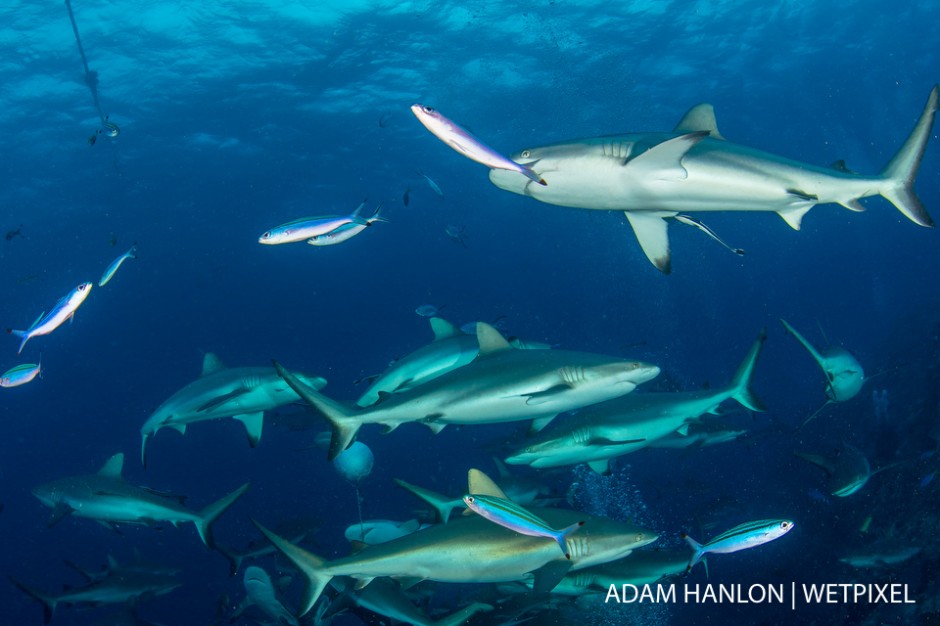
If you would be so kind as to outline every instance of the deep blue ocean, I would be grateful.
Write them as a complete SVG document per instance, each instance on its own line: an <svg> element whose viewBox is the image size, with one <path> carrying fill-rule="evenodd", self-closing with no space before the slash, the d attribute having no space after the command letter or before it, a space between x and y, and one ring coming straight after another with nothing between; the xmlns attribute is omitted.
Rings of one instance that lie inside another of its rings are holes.
<svg viewBox="0 0 940 626"><path fill-rule="evenodd" d="M51 511L30 493L36 485L67 476L93 473L116 451L127 455L123 474L131 483L189 496L188 506L197 510L250 480L252 488L215 526L218 542L242 547L260 539L249 518L274 526L284 518L313 518L319 527L307 548L329 559L350 552L342 530L359 519L355 486L338 474L313 439L325 428L294 405L268 414L260 446L250 449L241 425L229 419L193 424L184 436L165 428L150 441L148 467L139 464L140 427L161 402L198 377L205 352L214 352L229 366L266 366L273 360L329 380L325 395L351 404L365 388L354 383L432 340L428 322L414 310L428 303L455 324L497 320L505 333L570 349L640 359L664 370L648 389L675 390L725 384L762 328L769 334L753 385L770 410L753 414L739 410L713 420L748 433L733 442L693 450L644 450L616 459L611 477L595 476L583 466L552 471L510 468L659 532L655 546L680 548L684 530L701 541L744 521L792 518L796 529L771 544L709 559L710 578L699 568L679 583L906 583L917 605L702 605L613 606L580 604L581 624L940 623L938 560L940 433L940 241L936 230L915 225L881 197L864 199L865 213L825 203L806 215L799 233L770 212L696 213L744 256L732 255L692 227L670 225L673 272L664 276L647 261L622 213L562 208L501 191L489 182L486 168L463 158L426 131L408 109L416 101L436 107L503 154L563 140L632 131L670 131L691 105L710 101L725 139L821 167L842 158L856 173L877 174L905 140L940 74L936 2L581 1L496 2L74 1L71 6L89 70L96 73L98 104L93 101L66 4L12 0L0 8L0 131L5 139L0 177L0 327L22 329L83 280L97 284L72 322L29 342L19 357L16 337L1 335L0 372L42 358L43 378L0 392L0 625L42 624L42 607L5 580L10 576L50 593L84 583L64 560L97 570L111 554L121 563L141 558L182 569L180 589L138 602L137 613L149 623L203 626L224 619L244 594L241 576L229 577L226 560L203 546L191 524L160 529L124 524L120 534L75 515L47 528ZM524 441L524 424L448 427L439 435L409 423L388 434L368 425L359 435L376 456L373 471L359 484L364 518L408 519L421 504L391 481L395 477L454 496L464 493L470 466L496 473L492 459ZM261 232L302 216L349 213L365 198L389 220L336 247L258 245ZM827 407L803 429L796 428L825 401L823 372L779 323L784 318L818 346L840 345L856 356L870 380L852 400ZM863 451L875 469L895 463L849 498L825 497L824 473L792 452L831 453L847 443ZM838 558L881 539L922 549L895 567L856 570ZM940 141L934 128L914 187L928 212L940 217ZM120 607L59 607L53 624L107 624ZM268 555L255 564L294 577L282 594L291 610L300 602L301 578L285 560ZM442 584L430 605L447 613L476 588ZM103 288L96 283L109 262L136 243L139 253ZM117 138L98 134L102 114L121 128ZM361 612L340 617L336 624L380 623ZM565 608L529 623L569 623ZM416 170L432 178L444 194L438 196ZM872 394L890 401L877 415ZM463 228L465 246L447 234ZM500 623L483 614L473 624Z"/></svg>

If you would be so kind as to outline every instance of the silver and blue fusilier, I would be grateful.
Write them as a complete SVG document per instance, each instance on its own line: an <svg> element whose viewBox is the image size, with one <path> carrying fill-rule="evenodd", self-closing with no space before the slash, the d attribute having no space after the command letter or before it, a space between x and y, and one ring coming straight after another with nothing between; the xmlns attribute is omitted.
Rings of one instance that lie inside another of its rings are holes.
<svg viewBox="0 0 940 626"><path fill-rule="evenodd" d="M25 330L8 329L9 333L22 339L17 354L21 353L27 343L31 338L51 333L65 322L73 317L75 312L88 296L92 287L92 283L86 282L76 287L58 301L51 311L41 314L31 326Z"/></svg>
<svg viewBox="0 0 940 626"><path fill-rule="evenodd" d="M694 552L687 567L688 572L708 553L716 553L725 554L755 547L777 539L781 537L794 528L794 522L783 519L769 519L749 522L742 524L720 534L703 545L683 533L683 538L692 548Z"/></svg>

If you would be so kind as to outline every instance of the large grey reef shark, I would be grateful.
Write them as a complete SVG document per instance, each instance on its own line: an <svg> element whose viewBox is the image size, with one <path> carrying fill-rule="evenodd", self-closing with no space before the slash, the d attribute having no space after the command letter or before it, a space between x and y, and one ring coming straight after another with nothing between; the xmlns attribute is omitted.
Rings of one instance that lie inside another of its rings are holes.
<svg viewBox="0 0 940 626"><path fill-rule="evenodd" d="M489 175L491 182L502 189L554 205L586 209L623 211L648 259L665 274L672 270L666 219L687 212L732 211L762 211L778 213L792 228L799 230L803 216L817 204L836 203L854 211L865 210L859 199L881 195L916 224L929 227L935 225L912 188L938 108L938 88L935 84L911 134L880 174L867 176L848 171L841 162L832 167L818 167L726 141L719 132L712 105L704 103L691 108L672 131L623 134L576 140L518 151L509 158L533 171L547 183L543 185L514 170L492 169Z"/></svg>
<svg viewBox="0 0 940 626"><path fill-rule="evenodd" d="M214 547L212 525L250 486L246 483L228 495L209 505L200 511L192 511L183 505L184 498L133 485L127 482L122 475L124 456L121 452L111 457L97 473L63 478L36 487L32 492L40 501L54 510L49 526L70 515L96 520L110 528L119 523L142 524L152 526L165 522L175 526L181 523L192 521L206 547Z"/></svg>
<svg viewBox="0 0 940 626"><path fill-rule="evenodd" d="M232 417L244 425L250 444L253 448L261 440L264 412L301 400L271 367L247 367L227 368L215 354L207 353L204 357L201 377L178 391L160 405L141 427L141 463L146 467L146 450L148 441L159 429L167 427L172 428L184 435L188 425L197 422ZM297 377L310 387L319 390L327 384L325 379L297 373Z"/></svg>
<svg viewBox="0 0 940 626"><path fill-rule="evenodd" d="M107 571L103 576L87 577L87 584L73 589L67 588L58 594L48 593L12 579L14 585L42 605L44 614L44 625L50 622L57 607L61 604L93 606L133 603L143 598L165 595L182 584L171 574L156 572L150 572L134 568L121 568Z"/></svg>
<svg viewBox="0 0 940 626"><path fill-rule="evenodd" d="M676 432L687 436L689 424L707 413L716 413L723 402L732 399L751 411L763 411L763 404L750 388L751 380L767 333L762 331L752 346L729 384L720 388L670 393L635 393L589 407L572 416L567 416L529 440L505 460L511 464L526 464L539 468L586 463L599 474L609 473L609 459L650 446L658 440Z"/></svg>
<svg viewBox="0 0 940 626"><path fill-rule="evenodd" d="M477 323L478 355L472 362L403 392L383 395L379 403L363 408L348 407L323 395L277 363L275 367L289 385L331 424L332 432L329 454L331 460L350 445L362 424L383 424L389 431L407 422L422 422L437 433L448 424L473 424L531 420L533 429L538 430L560 413L624 395L659 374L659 367L640 362L596 354L561 350L523 350L514 348L496 329L486 323Z"/></svg>
<svg viewBox="0 0 940 626"><path fill-rule="evenodd" d="M255 523L262 532L304 575L307 581L301 602L300 616L310 611L325 588L335 576L349 576L357 580L357 586L362 587L379 577L391 577L405 584L425 580L472 583L520 581L534 575L534 588L539 592L548 592L569 572L623 558L633 551L656 540L658 536L651 531L626 522L618 522L565 509L534 508L529 511L554 527L566 527L584 520L582 529L564 538L569 560L551 537L523 535L477 515L457 518L446 525L440 524L382 544L367 547L346 557L328 562ZM471 485L470 492L487 494L485 488Z"/></svg>

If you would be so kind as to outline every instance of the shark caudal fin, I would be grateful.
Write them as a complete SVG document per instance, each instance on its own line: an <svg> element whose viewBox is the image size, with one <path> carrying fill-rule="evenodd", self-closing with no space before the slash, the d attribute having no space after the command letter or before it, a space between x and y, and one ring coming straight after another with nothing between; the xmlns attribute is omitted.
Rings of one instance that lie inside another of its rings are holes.
<svg viewBox="0 0 940 626"><path fill-rule="evenodd" d="M194 522L201 538L205 545L210 548L214 548L215 546L212 534L212 526L219 517L240 497L249 489L251 483L246 483L228 495L209 505L197 514L197 518Z"/></svg>
<svg viewBox="0 0 940 626"><path fill-rule="evenodd" d="M309 612L333 577L332 575L322 572L325 560L311 553L270 531L252 518L252 522L269 541L302 572L306 579L305 587L299 610L299 617Z"/></svg>
<svg viewBox="0 0 940 626"><path fill-rule="evenodd" d="M731 384L732 393L731 397L748 409L755 411L765 411L766 407L750 386L757 361L767 336L766 329L763 329L749 351L736 373Z"/></svg>
<svg viewBox="0 0 940 626"><path fill-rule="evenodd" d="M437 517L437 521L442 524L446 524L452 511L456 508L462 508L464 505L462 498L450 499L443 495L428 489L416 486L396 478L394 482L427 503L435 510Z"/></svg>
<svg viewBox="0 0 940 626"><path fill-rule="evenodd" d="M332 433L328 455L328 460L332 461L353 442L361 424L349 408L325 396L306 384L276 361L272 361L277 372L294 391L309 404L329 422Z"/></svg>
<svg viewBox="0 0 940 626"><path fill-rule="evenodd" d="M889 201L909 219L919 225L927 227L934 227L934 222L914 191L913 186L938 108L938 86L934 85L920 118L906 141L881 173L883 184L879 194Z"/></svg>
<svg viewBox="0 0 940 626"><path fill-rule="evenodd" d="M43 624L49 624L51 620L58 601L58 599L54 597L22 583L11 577L9 579L12 584L19 589L41 604L43 608Z"/></svg>

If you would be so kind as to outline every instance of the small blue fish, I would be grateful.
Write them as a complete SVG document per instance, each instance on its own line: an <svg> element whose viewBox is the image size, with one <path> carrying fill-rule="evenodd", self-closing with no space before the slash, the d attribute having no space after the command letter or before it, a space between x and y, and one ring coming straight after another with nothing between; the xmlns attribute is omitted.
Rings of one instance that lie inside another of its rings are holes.
<svg viewBox="0 0 940 626"><path fill-rule="evenodd" d="M7 332L22 339L17 355L21 353L26 344L32 337L49 334L67 320L71 319L79 306L84 302L91 290L93 283L87 282L79 285L58 301L51 311L40 315L32 325L26 330L7 329Z"/></svg>
<svg viewBox="0 0 940 626"><path fill-rule="evenodd" d="M933 471L923 477L919 482L918 488L923 489L927 487L933 480L937 472Z"/></svg>
<svg viewBox="0 0 940 626"><path fill-rule="evenodd" d="M439 196L443 198L444 197L444 193L434 180L419 170L415 170L415 173L424 178L427 183L435 193Z"/></svg>
<svg viewBox="0 0 940 626"><path fill-rule="evenodd" d="M99 287L102 287L108 283L126 259L137 259L136 252L137 254L136 243L129 250L114 260L106 269L99 282Z"/></svg>
<svg viewBox="0 0 940 626"><path fill-rule="evenodd" d="M523 535L550 538L556 541L567 559L571 559L566 544L566 537L584 525L584 521L578 522L564 529L553 529L547 522L506 498L476 494L468 494L463 497L464 502L470 510L495 523Z"/></svg>
<svg viewBox="0 0 940 626"><path fill-rule="evenodd" d="M38 376L41 376L41 366L42 356L40 352L39 364L22 364L12 368L0 376L0 387L10 388L22 385L30 382Z"/></svg>
<svg viewBox="0 0 940 626"><path fill-rule="evenodd" d="M690 571L707 553L731 553L755 547L779 538L794 528L794 521L778 519L776 520L762 520L744 523L729 530L717 536L705 544L701 544L683 533L682 537L695 551L686 570Z"/></svg>

